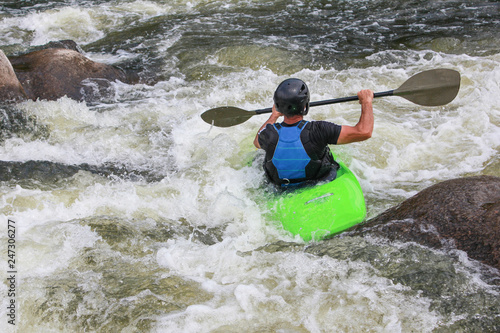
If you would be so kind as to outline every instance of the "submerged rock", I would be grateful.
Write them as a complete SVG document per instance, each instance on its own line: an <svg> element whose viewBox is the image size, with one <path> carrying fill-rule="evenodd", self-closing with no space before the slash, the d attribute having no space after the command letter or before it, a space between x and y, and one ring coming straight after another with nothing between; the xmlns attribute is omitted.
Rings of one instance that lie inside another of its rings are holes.
<svg viewBox="0 0 500 333"><path fill-rule="evenodd" d="M406 242L411 241L434 248L455 248L466 252L469 257L496 268L500 270L500 177L490 176L478 176L448 180L432 186L372 219L349 230L349 235L364 235L369 234Z"/></svg>
<svg viewBox="0 0 500 333"><path fill-rule="evenodd" d="M29 138L29 140L34 140L48 137L49 130L48 126L39 123L35 116L29 115L17 107L16 104L0 104L0 144L6 139L15 136L19 136L23 138Z"/></svg>
<svg viewBox="0 0 500 333"><path fill-rule="evenodd" d="M137 170L131 170L121 165L107 163L103 165L91 165L87 164L71 165L49 161L27 161L23 162L17 161L0 161L0 181L15 182L29 180L49 184L71 177L80 171L89 172L104 177L118 177L123 179L138 180L145 180L149 182L160 181L165 176L155 174L149 171Z"/></svg>

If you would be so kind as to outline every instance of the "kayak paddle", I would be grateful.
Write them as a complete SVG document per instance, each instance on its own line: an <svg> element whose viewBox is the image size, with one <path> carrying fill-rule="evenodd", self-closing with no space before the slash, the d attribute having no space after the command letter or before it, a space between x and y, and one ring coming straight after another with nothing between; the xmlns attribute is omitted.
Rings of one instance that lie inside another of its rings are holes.
<svg viewBox="0 0 500 333"><path fill-rule="evenodd" d="M454 70L448 69L435 69L418 73L407 80L397 89L388 91L375 93L373 97L399 96L416 104L424 106L439 106L447 104L453 100L458 93L460 86L460 73ZM272 112L272 108L249 111L240 108L227 106L210 109L204 112L201 117L205 122L218 127L229 127L243 123L255 115ZM351 96L349 97L339 98L313 102L309 103L311 107L338 103L358 100L358 96Z"/></svg>

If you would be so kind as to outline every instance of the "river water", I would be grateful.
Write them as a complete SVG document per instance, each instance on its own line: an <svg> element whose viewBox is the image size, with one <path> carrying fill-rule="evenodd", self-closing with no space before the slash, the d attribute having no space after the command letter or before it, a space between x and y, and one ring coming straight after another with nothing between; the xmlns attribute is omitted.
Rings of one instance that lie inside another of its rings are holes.
<svg viewBox="0 0 500 333"><path fill-rule="evenodd" d="M8 55L22 53L49 41L74 39L90 59L138 71L144 82L136 84L113 83L98 102L88 103L62 98L56 101L23 102L12 110L17 117L3 120L0 139L0 160L17 173L1 175L0 202L2 257L0 331L41 332L494 332L500 330L499 284L491 270L474 261L461 251L436 251L411 243L397 243L375 238L342 237L307 245L283 231L278 222L267 219L261 165L262 155L253 148L253 137L267 116L255 116L243 124L228 128L212 128L199 117L208 108L230 105L250 110L272 106L272 95L277 84L287 77L300 77L309 84L313 101L354 95L359 89L393 90L419 71L449 67L462 73L461 89L455 101L443 107L422 107L395 96L374 101L375 129L370 141L332 148L356 173L365 194L369 218L439 181L471 175L500 175L500 85L500 6L498 1L460 0L268 1L246 0L218 1L107 0L91 1L62 0L0 1L0 47ZM359 103L353 102L312 108L308 118L352 125L359 119ZM8 297L7 254L8 220L15 221L16 297ZM12 299L16 305L15 326L8 322Z"/></svg>

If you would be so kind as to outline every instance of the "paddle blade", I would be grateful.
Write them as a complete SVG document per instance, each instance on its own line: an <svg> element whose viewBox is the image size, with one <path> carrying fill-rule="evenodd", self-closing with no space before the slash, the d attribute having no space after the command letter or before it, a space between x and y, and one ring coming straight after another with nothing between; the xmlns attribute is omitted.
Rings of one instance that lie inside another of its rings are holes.
<svg viewBox="0 0 500 333"><path fill-rule="evenodd" d="M394 90L394 95L402 97L414 103L424 106L439 106L444 105L452 101L458 93L460 86L460 75L458 71L447 69L434 69L416 74L401 85L398 89Z"/></svg>
<svg viewBox="0 0 500 333"><path fill-rule="evenodd" d="M208 110L201 114L201 118L207 123L219 127L229 127L240 124L246 121L256 113L235 107L226 106L224 107L219 107Z"/></svg>

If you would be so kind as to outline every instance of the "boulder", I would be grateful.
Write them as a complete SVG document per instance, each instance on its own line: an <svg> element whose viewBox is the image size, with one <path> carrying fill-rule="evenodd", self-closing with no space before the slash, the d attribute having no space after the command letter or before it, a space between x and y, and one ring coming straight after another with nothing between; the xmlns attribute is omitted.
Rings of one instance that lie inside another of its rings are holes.
<svg viewBox="0 0 500 333"><path fill-rule="evenodd" d="M411 241L434 248L458 249L466 252L469 257L496 268L500 270L500 178L493 176L476 176L449 180L434 185L422 191L395 207L389 209L378 216L350 229L348 234L355 235L364 235L369 234L406 242Z"/></svg>
<svg viewBox="0 0 500 333"><path fill-rule="evenodd" d="M90 60L74 49L60 48L48 48L9 58L16 74L29 99L35 100L39 99L54 100L64 96L77 100L91 101L100 94L100 90L109 88L110 82L118 80L127 83L131 81L126 72L116 67Z"/></svg>
<svg viewBox="0 0 500 333"><path fill-rule="evenodd" d="M20 82L17 77L13 68L10 62L2 50L0 50L0 101L5 102L15 102L27 99L27 96Z"/></svg>

